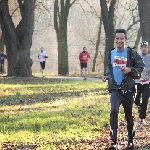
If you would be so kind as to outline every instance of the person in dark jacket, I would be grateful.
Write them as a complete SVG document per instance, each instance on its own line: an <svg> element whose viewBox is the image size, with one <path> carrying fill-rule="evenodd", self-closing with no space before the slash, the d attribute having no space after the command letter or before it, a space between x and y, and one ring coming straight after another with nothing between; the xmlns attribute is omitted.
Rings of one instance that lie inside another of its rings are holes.
<svg viewBox="0 0 150 150"><path fill-rule="evenodd" d="M114 43L116 44L116 48L113 49L108 52L108 63L106 73L102 78L103 83L104 82L108 79L108 89L111 94L110 99L111 106L110 119L110 149L117 147L117 138L118 122L118 118L119 108L122 103L123 109L124 107L125 118L127 122L128 140L127 149L134 149L134 146L133 139L135 135L134 124L132 113L132 109L134 100L133 98L134 94L134 88L135 82L134 84L134 79L139 77L140 73L142 72L145 65L144 64L142 59L138 53L129 47L125 47L125 46L127 39L127 34L125 30L123 29L116 29L114 35Z"/></svg>
<svg viewBox="0 0 150 150"><path fill-rule="evenodd" d="M141 46L141 51L140 55L142 58L145 64L145 67L141 75L140 79L135 79L136 86L137 90L135 99L134 103L136 104L138 108L139 118L139 122L140 124L144 124L146 123L145 118L146 120L146 115L147 107L149 96L149 91L150 83L149 85L150 79L150 54L148 54L148 42L144 41L142 41Z"/></svg>
<svg viewBox="0 0 150 150"><path fill-rule="evenodd" d="M8 59L7 58L7 56L5 55L3 50L1 50L0 55L0 73L3 74L4 72L4 60Z"/></svg>

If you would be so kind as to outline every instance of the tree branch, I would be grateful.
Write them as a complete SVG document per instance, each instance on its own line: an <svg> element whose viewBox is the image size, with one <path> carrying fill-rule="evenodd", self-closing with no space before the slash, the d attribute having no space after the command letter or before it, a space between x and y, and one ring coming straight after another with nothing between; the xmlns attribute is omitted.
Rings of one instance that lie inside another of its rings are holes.
<svg viewBox="0 0 150 150"><path fill-rule="evenodd" d="M133 23L128 27L126 31L128 32L135 24L139 23L140 19L136 20L134 18L136 17L133 17Z"/></svg>
<svg viewBox="0 0 150 150"><path fill-rule="evenodd" d="M85 11L80 2L79 3L79 4L81 7L83 11L84 13Z"/></svg>
<svg viewBox="0 0 150 150"><path fill-rule="evenodd" d="M54 27L57 33L59 29L58 24L58 10L59 12L58 4L58 0L55 0L54 5Z"/></svg>
<svg viewBox="0 0 150 150"><path fill-rule="evenodd" d="M74 3L78 0L74 0L72 1L74 2L70 3L70 8Z"/></svg>
<svg viewBox="0 0 150 150"><path fill-rule="evenodd" d="M22 0L17 0L19 5L20 13L22 17L23 15L23 5Z"/></svg>
<svg viewBox="0 0 150 150"><path fill-rule="evenodd" d="M11 15L12 17L13 15L17 10L19 7L19 6L15 8Z"/></svg>
<svg viewBox="0 0 150 150"><path fill-rule="evenodd" d="M86 0L85 1L90 7L94 12L98 18L100 18L99 15L98 16L96 9L95 11L95 7L94 9L92 5L91 7L91 4Z"/></svg>

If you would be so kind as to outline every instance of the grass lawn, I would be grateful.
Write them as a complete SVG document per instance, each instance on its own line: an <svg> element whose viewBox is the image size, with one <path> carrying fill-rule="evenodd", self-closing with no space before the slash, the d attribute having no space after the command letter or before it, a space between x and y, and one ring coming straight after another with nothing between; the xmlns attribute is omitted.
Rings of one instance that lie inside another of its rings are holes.
<svg viewBox="0 0 150 150"><path fill-rule="evenodd" d="M0 146L4 148L10 146L16 149L23 149L23 147L34 149L36 146L36 150L45 150L66 149L70 146L80 141L90 140L98 136L103 136L102 127L109 127L109 114L110 110L109 99L109 94L107 90L107 83L100 82L72 80L67 80L40 78L35 77L27 78L18 78L0 77L0 85L1 87L0 94ZM120 114L121 118L123 115L123 110Z"/></svg>

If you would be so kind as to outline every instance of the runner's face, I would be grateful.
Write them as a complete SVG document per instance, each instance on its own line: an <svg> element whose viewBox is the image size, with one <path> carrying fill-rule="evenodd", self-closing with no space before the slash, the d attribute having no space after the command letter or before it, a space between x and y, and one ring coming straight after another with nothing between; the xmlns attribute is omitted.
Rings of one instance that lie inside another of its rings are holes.
<svg viewBox="0 0 150 150"><path fill-rule="evenodd" d="M88 49L85 47L84 46L83 51L86 51Z"/></svg>
<svg viewBox="0 0 150 150"><path fill-rule="evenodd" d="M43 52L43 47L40 48L41 52Z"/></svg>
<svg viewBox="0 0 150 150"><path fill-rule="evenodd" d="M126 40L125 34L123 33L116 33L114 40L114 42L116 45L117 50L123 50L125 46Z"/></svg>
<svg viewBox="0 0 150 150"><path fill-rule="evenodd" d="M144 45L141 47L141 51L143 55L146 55L148 52L148 46L146 45Z"/></svg>

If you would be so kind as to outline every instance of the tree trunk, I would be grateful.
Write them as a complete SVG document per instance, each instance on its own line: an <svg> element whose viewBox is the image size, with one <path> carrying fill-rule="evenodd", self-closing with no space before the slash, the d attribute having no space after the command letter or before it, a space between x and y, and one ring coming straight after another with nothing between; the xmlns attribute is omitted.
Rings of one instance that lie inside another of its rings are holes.
<svg viewBox="0 0 150 150"><path fill-rule="evenodd" d="M142 1L144 0L138 0L138 5L140 20L140 26L141 30L142 38L143 41L147 41L149 43L148 45L150 48L150 32L149 28L150 24L150 8L149 10L150 6L150 1L148 0L146 0ZM150 50L149 48L149 52L150 54Z"/></svg>
<svg viewBox="0 0 150 150"><path fill-rule="evenodd" d="M115 8L116 0L112 0L110 1L110 5L108 9L107 2L106 0L100 0L101 12L103 22L104 26L105 34L105 46L104 61L104 75L106 71L107 59L107 54L108 50L112 49L114 46L114 23L113 21Z"/></svg>
<svg viewBox="0 0 150 150"><path fill-rule="evenodd" d="M69 73L68 58L68 53L67 38L67 31L64 31L66 30L62 28L61 30L60 28L60 34L57 33L57 34L59 37L58 39L57 37L58 45L58 74L61 75L67 75Z"/></svg>
<svg viewBox="0 0 150 150"><path fill-rule="evenodd" d="M135 42L135 49L137 52L138 48L137 46L139 45L141 37L141 29L139 29L137 35Z"/></svg>
<svg viewBox="0 0 150 150"><path fill-rule="evenodd" d="M71 2L70 4L70 0L61 0L60 2L57 0L55 0L54 5L54 27L56 31L58 46L58 74L62 75L66 75L69 74L68 56L68 51L67 30L67 23L69 12L70 7L74 4L76 0L73 0L72 4Z"/></svg>
<svg viewBox="0 0 150 150"><path fill-rule="evenodd" d="M64 75L68 74L69 70L68 63L68 54L67 37L67 22L69 11L69 9L66 7L70 7L66 5L69 3L67 3L65 4L64 0L61 1L60 5L59 2L57 1L59 0L55 0L54 7L54 26L56 31L58 46L58 74L63 75ZM61 6L60 7L59 9L59 5ZM68 9L68 11L66 10Z"/></svg>
<svg viewBox="0 0 150 150"><path fill-rule="evenodd" d="M102 25L102 19L100 16L99 22L100 20L99 25L99 27L97 40L96 45L96 49L94 57L93 62L92 72L95 72L96 61L98 54L98 53L100 42L101 29Z"/></svg>
<svg viewBox="0 0 150 150"><path fill-rule="evenodd" d="M0 29L0 50L3 50L4 48L4 43L2 35L2 31Z"/></svg>
<svg viewBox="0 0 150 150"><path fill-rule="evenodd" d="M32 38L34 26L34 9L35 1L33 0L29 0L21 1L23 0L18 0L19 7L20 9L21 19L17 27L15 28L14 24L11 17L9 13L8 0L1 0L0 5L0 17L2 30L5 44L6 44L6 52L8 61L8 76L20 76L25 77L32 76L31 65L32 67L32 61L30 57L30 50L32 43Z"/></svg>

